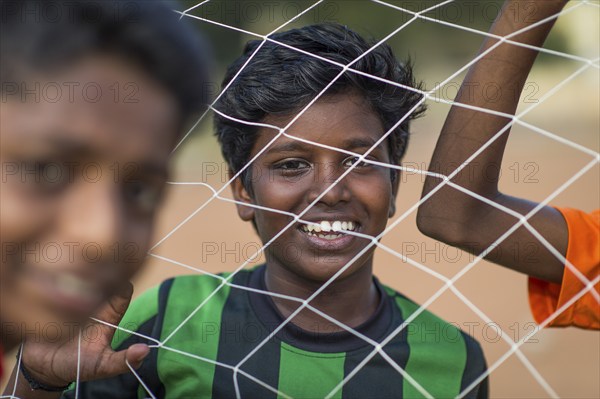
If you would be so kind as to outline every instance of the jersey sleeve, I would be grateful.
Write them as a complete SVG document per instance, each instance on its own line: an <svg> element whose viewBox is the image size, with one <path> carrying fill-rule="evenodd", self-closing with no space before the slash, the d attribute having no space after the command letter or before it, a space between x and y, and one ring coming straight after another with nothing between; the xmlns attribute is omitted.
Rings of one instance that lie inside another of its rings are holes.
<svg viewBox="0 0 600 399"><path fill-rule="evenodd" d="M566 259L583 275L590 281L595 279L599 274L600 270L600 209L589 214L575 209L560 208L559 210L567 222L568 230L568 245ZM556 284L530 277L528 283L528 293L530 306L535 320L538 324L550 317L556 310L566 305L586 287L570 268L565 266L562 283ZM600 329L600 305L592 292L588 291L566 307L560 314L550 321L549 326L556 327L575 326L586 329ZM600 283L595 283L594 288L596 295L600 290Z"/></svg>
<svg viewBox="0 0 600 399"><path fill-rule="evenodd" d="M131 304L119 325L120 329L116 331L112 341L112 346L115 351L123 350L136 343L143 343L154 346L160 339L164 311L172 280L167 280L160 285L146 291L135 300ZM78 397L93 399L110 398L118 399L143 398L148 396L136 377L131 373L127 373L111 378L80 383L78 389ZM164 388L157 374L157 349L152 349L140 368L136 372L155 394L163 392ZM64 393L62 399L75 399L75 386L72 389Z"/></svg>

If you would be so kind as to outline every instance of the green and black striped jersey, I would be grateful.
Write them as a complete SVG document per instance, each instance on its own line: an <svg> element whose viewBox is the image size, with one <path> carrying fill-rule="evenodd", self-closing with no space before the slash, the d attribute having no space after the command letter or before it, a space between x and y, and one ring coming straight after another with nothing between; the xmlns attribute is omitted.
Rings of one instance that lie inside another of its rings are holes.
<svg viewBox="0 0 600 399"><path fill-rule="evenodd" d="M265 266L237 273L228 284L211 276L185 276L173 278L146 292L131 305L121 324L122 328L141 335L131 334L118 330L112 344L118 350L139 342L154 344L161 342L160 348L154 349L138 371L139 376L155 397L160 398L308 398L404 398L424 397L422 389L436 398L456 397L486 370L485 360L479 344L455 326L440 319L428 311L421 312L396 335L381 347L383 354L374 351L373 342L381 343L420 307L416 303L374 280L382 298L375 313L368 321L356 328L357 332L370 339L370 343L349 332L307 332L290 323L281 326L284 319L269 296L258 291L266 291L264 280ZM110 379L83 383L79 387L79 398L145 398L150 396L132 373ZM469 398L488 397L487 377L465 396ZM74 392L67 392L66 397L72 397ZM394 366L386 358L394 359ZM152 337L152 341L141 336Z"/></svg>

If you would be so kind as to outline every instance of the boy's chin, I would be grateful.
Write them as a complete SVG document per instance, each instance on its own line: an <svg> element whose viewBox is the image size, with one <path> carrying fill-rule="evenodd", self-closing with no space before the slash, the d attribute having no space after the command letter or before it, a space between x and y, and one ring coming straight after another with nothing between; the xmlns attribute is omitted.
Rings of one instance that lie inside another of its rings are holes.
<svg viewBox="0 0 600 399"><path fill-rule="evenodd" d="M321 257L311 260L310 264L301 264L300 271L305 279L323 284L326 283L335 277L335 279L332 283L346 278L356 273L358 269L361 269L363 265L361 264L360 260L350 263L352 259L332 257Z"/></svg>

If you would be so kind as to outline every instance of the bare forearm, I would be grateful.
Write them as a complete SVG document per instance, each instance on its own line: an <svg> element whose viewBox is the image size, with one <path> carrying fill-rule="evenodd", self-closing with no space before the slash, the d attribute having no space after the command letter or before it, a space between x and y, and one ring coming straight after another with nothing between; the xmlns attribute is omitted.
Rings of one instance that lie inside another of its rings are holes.
<svg viewBox="0 0 600 399"><path fill-rule="evenodd" d="M452 182L522 214L526 214L538 204L506 195L498 192L498 182L502 158L510 130L507 126L518 105L519 97L538 52L532 49L500 41L495 38L487 38L480 51L483 56L469 71L456 98L456 102L501 113L505 116L469 109L456 105L452 107L441 132L430 166L430 171L448 175L501 131L505 132L498 137L460 172L453 177ZM446 186L441 189L420 207L418 216L419 226L424 233L474 252L479 252L486 248L517 221L514 217L456 189ZM507 1L489 33L501 37L509 36L511 41L537 47L542 46L555 21L551 17L560 12L566 1ZM521 227L499 249L489 254L488 259L526 273L553 281L561 281L563 264L544 249L532 235ZM554 208L544 207L530 222L541 231L563 254L566 250L566 227L560 214ZM514 254L529 242L539 246L538 256L525 258ZM423 195L427 194L441 182L438 178L428 177L425 183ZM529 9L528 17L525 21L514 16L523 14L522 9Z"/></svg>

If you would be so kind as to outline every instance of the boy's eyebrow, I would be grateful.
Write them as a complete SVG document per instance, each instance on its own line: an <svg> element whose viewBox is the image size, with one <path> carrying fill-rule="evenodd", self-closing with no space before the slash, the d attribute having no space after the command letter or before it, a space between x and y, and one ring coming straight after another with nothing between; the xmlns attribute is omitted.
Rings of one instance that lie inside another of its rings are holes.
<svg viewBox="0 0 600 399"><path fill-rule="evenodd" d="M85 142L69 137L51 136L45 140L48 144L58 149L63 153L68 154L74 154L83 155L93 153L93 151ZM161 178L167 178L169 174L167 166L162 163L149 160L144 160L138 161L133 160L124 163L126 164L119 166L124 169L128 165L129 170L143 174L150 175L154 175Z"/></svg>
<svg viewBox="0 0 600 399"><path fill-rule="evenodd" d="M296 140L292 140L284 143L272 145L266 152L267 153L295 152L299 151L306 150L310 144L305 144L301 142Z"/></svg>
<svg viewBox="0 0 600 399"><path fill-rule="evenodd" d="M54 134L42 139L50 146L62 152L75 153L81 153L90 152L89 146L82 140L77 140L71 137L64 137L58 134Z"/></svg>
<svg viewBox="0 0 600 399"><path fill-rule="evenodd" d="M139 169L141 173L149 175L153 175L157 177L167 179L169 176L168 167L164 164L152 162L140 162L139 164L140 168Z"/></svg>
<svg viewBox="0 0 600 399"><path fill-rule="evenodd" d="M365 148L369 148L373 147L376 143L375 139L363 137L354 137L356 138L351 138L345 141L344 142L343 149L348 150L352 150Z"/></svg>
<svg viewBox="0 0 600 399"><path fill-rule="evenodd" d="M301 142L296 140L292 140L281 144L276 144L270 147L266 152L269 153L281 153L290 152L305 151L311 147L315 147L315 145L310 144ZM377 141L371 138L356 137L345 140L340 148L346 150L350 151L358 149L369 148L373 147Z"/></svg>

